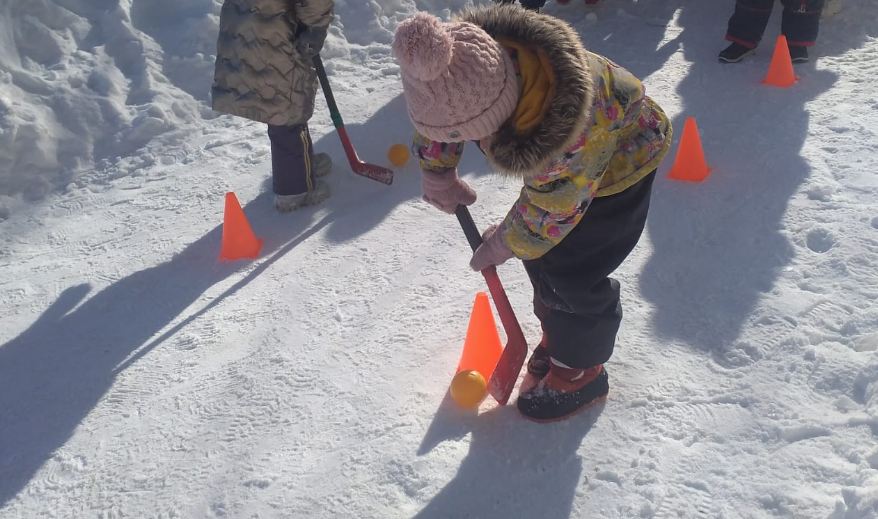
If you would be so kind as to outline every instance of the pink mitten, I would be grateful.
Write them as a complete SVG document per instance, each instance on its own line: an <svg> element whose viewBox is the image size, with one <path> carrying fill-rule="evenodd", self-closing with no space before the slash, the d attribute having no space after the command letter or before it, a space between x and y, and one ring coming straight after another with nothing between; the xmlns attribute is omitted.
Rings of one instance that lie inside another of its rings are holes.
<svg viewBox="0 0 878 519"><path fill-rule="evenodd" d="M423 199L435 207L448 214L453 214L458 205L472 205L476 200L476 194L470 186L458 177L456 169L449 169L442 172L422 171L422 179Z"/></svg>
<svg viewBox="0 0 878 519"><path fill-rule="evenodd" d="M483 232L483 243L475 251L470 262L471 268L476 271L480 271L490 266L501 264L514 256L513 252L511 251L502 239L502 235L497 225L492 225Z"/></svg>

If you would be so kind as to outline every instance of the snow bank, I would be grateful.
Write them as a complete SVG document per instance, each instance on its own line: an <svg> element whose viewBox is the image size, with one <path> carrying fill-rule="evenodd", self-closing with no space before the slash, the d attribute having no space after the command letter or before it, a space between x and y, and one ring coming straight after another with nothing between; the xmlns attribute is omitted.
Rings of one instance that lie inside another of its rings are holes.
<svg viewBox="0 0 878 519"><path fill-rule="evenodd" d="M208 51L217 28L217 6L210 0L185 1L127 0L120 1L36 0L8 4L0 11L2 47L0 54L0 196L35 200L74 181L78 173L99 163L132 153L160 135L165 136L209 115L206 105L208 81L198 80L212 68ZM177 12L160 31L158 15L163 9Z"/></svg>
<svg viewBox="0 0 878 519"><path fill-rule="evenodd" d="M679 128L687 115L697 115L713 176L701 185L682 185L658 176L644 239L615 275L622 283L626 315L611 365L612 397L607 404L555 425L532 424L488 401L479 415L461 413L444 398L459 356L473 295L485 282L467 267L466 243L456 223L421 202L417 164L401 168L391 188L352 175L324 107L313 120L315 146L337 160L329 201L293 215L277 215L268 189L269 148L262 125L214 115L205 106L218 2L144 0L28 2L30 6L0 7L4 126L19 132L8 156L26 163L7 180L43 179L43 193L72 182L82 186L51 196L51 207L32 206L0 224L0 497L0 518L61 516L116 517L643 517L785 517L831 519L878 519L878 199L874 78L878 68L878 2L858 2L822 25L817 64L796 67L801 81L791 90L766 89L759 84L770 58L766 51L732 69L716 62L725 17L712 2L605 0L594 11L549 3L549 10L572 22L588 46L636 72ZM341 1L325 56L352 139L365 160L381 162L388 145L411 135L387 40L398 20L420 7L443 15L463 2ZM235 190L265 249L256 262L219 263L223 194ZM467 152L460 170L480 194L472 213L481 227L502 218L521 186L491 174L481 154ZM516 261L499 269L531 347L541 339L527 274Z"/></svg>
<svg viewBox="0 0 878 519"><path fill-rule="evenodd" d="M0 5L0 218L8 216L14 199L36 201L73 183L97 180L122 158L141 152L151 142L166 149L181 143L196 124L216 116L208 107L221 0L30 0ZM370 57L387 58L395 24L420 8L448 17L453 10L472 5L473 1L337 0L337 15L326 49L326 58L350 57L352 48L361 50L359 62L366 64ZM94 167L98 170L85 181L81 173Z"/></svg>

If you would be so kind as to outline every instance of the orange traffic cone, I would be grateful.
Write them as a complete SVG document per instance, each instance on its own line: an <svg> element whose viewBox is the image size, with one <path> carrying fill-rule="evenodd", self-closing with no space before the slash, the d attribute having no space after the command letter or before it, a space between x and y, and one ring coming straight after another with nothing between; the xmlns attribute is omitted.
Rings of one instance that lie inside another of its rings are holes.
<svg viewBox="0 0 878 519"><path fill-rule="evenodd" d="M263 241L255 236L234 192L227 192L225 199L225 204L220 260L234 260L248 258L252 259L258 257Z"/></svg>
<svg viewBox="0 0 878 519"><path fill-rule="evenodd" d="M490 378L502 353L502 347L490 303L486 292L480 292L476 295L461 358L457 369L457 373L452 381L450 389L451 396L460 406L468 408L476 408L487 395L487 382Z"/></svg>
<svg viewBox="0 0 878 519"><path fill-rule="evenodd" d="M785 35L779 35L777 39L772 59L767 74L762 83L769 85L783 88L787 88L796 83L797 79L795 75L787 41Z"/></svg>
<svg viewBox="0 0 878 519"><path fill-rule="evenodd" d="M668 174L668 178L684 181L700 182L707 178L711 170L706 162L696 122L693 117L688 117L685 122L683 132L673 166Z"/></svg>

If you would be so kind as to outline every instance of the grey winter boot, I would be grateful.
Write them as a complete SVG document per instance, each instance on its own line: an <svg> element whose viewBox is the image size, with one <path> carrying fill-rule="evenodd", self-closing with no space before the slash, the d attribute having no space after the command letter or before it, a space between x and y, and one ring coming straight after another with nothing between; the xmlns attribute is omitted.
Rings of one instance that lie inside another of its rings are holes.
<svg viewBox="0 0 878 519"><path fill-rule="evenodd" d="M322 177L331 173L332 167L332 160L328 153L315 153L312 158L312 164L313 172L316 177Z"/></svg>
<svg viewBox="0 0 878 519"><path fill-rule="evenodd" d="M313 190L305 193L290 195L275 195L275 207L279 212L284 213L293 211L303 207L319 204L328 198L331 194L329 185L322 180L318 180Z"/></svg>

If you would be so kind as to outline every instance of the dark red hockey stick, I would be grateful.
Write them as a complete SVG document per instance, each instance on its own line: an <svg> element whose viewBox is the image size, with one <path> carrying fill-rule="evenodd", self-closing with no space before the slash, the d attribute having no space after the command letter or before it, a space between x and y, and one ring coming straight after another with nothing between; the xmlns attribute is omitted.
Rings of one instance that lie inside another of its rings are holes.
<svg viewBox="0 0 878 519"><path fill-rule="evenodd" d="M501 405L505 405L509 399L527 355L528 350L526 340L494 266L490 266L482 271L501 321L507 336L507 343L498 362L489 382L489 392ZM455 213L471 247L474 252L482 243L482 238L467 208L459 204Z"/></svg>
<svg viewBox="0 0 878 519"><path fill-rule="evenodd" d="M313 57L313 63L330 112L331 118L341 141L351 168L357 174L383 183L388 185L392 184L394 172L390 169L361 161L352 145L344 127L344 123L340 114L330 87L324 66L319 55Z"/></svg>

